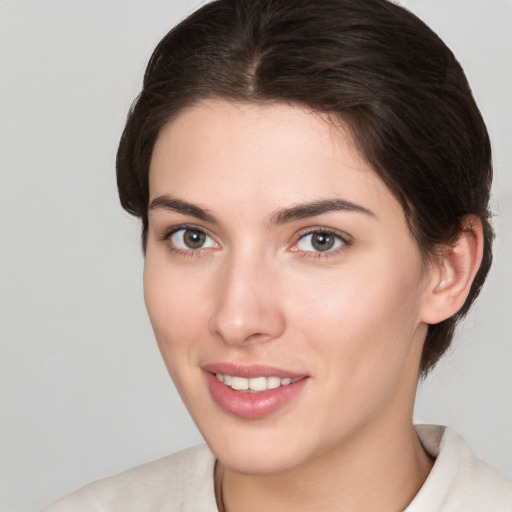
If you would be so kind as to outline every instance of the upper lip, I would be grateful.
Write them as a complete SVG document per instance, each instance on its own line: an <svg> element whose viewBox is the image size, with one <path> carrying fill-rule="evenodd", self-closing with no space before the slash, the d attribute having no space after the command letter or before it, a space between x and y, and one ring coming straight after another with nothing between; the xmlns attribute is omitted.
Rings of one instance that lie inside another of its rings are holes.
<svg viewBox="0 0 512 512"><path fill-rule="evenodd" d="M226 362L218 362L216 363L209 363L202 366L202 370L215 374L219 373L226 375L248 378L263 377L270 377L289 378L294 379L303 377L306 375L300 373L262 364L258 364L244 365Z"/></svg>

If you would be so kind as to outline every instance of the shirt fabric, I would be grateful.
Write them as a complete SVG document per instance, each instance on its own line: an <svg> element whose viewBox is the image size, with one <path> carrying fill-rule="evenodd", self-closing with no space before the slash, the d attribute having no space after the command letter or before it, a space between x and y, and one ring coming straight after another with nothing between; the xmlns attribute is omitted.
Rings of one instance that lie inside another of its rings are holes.
<svg viewBox="0 0 512 512"><path fill-rule="evenodd" d="M46 508L43 512L217 512L214 488L214 473L215 457L205 445L200 445L137 467L120 474L90 484ZM461 437L447 427L430 425L417 425L416 430L424 448L436 460L430 474L419 492L404 512L512 512L512 484L488 465L475 457Z"/></svg>

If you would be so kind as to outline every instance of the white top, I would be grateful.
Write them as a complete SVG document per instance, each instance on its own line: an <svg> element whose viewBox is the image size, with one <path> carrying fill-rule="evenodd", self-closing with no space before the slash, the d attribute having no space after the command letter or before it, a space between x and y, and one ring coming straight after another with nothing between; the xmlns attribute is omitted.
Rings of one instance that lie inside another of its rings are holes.
<svg viewBox="0 0 512 512"><path fill-rule="evenodd" d="M214 490L214 471L215 457L204 444L137 467L120 474L90 484L46 508L44 512L217 512ZM512 484L484 462L476 459L462 438L445 426L419 425L415 427L426 451L436 460L429 476L417 495L404 512L512 512Z"/></svg>

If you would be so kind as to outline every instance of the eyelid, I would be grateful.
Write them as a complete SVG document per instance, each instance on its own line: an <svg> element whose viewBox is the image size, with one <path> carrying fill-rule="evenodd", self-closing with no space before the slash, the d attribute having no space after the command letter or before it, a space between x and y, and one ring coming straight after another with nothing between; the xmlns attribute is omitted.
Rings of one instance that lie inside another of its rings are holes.
<svg viewBox="0 0 512 512"><path fill-rule="evenodd" d="M170 239L175 233L181 230L186 230L188 229L198 231L203 233L211 238L211 236L206 229L197 225L193 224L186 223L184 224L174 225L163 230L162 234L158 237L160 241L166 241Z"/></svg>
<svg viewBox="0 0 512 512"><path fill-rule="evenodd" d="M219 244L214 236L213 236L204 228L194 224L187 223L183 224L175 225L164 230L162 234L158 236L158 240L166 243L167 250L172 253L184 256L197 256L207 250L218 248ZM202 233L213 242L214 247L210 246L194 248L185 248L177 246L172 240L173 236L180 231L185 231L188 230L196 231Z"/></svg>
<svg viewBox="0 0 512 512"><path fill-rule="evenodd" d="M300 252L309 256L326 256L335 254L344 248L349 247L353 244L353 238L345 232L336 229L323 226L317 226L315 227L310 227L302 229L297 235L295 241L294 241L290 250ZM331 235L341 240L342 244L340 247L331 250L323 251L305 251L298 248L297 245L303 238L313 234L322 234Z"/></svg>
<svg viewBox="0 0 512 512"><path fill-rule="evenodd" d="M339 237L347 244L352 243L353 237L347 233L338 229L319 225L320 226L313 226L301 229L297 235L297 239L305 236L309 234L322 233L328 234L332 234Z"/></svg>

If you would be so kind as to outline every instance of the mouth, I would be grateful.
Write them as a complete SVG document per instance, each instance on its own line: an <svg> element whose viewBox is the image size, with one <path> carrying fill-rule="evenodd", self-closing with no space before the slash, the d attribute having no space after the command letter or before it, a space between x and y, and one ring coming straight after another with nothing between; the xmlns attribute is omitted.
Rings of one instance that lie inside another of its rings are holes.
<svg viewBox="0 0 512 512"><path fill-rule="evenodd" d="M282 378L277 376L271 376L267 377L263 376L248 378L230 375L219 373L215 373L215 377L226 386L234 390L250 393L258 393L276 389L282 386L288 386L298 381L303 377L292 378L286 377Z"/></svg>
<svg viewBox="0 0 512 512"><path fill-rule="evenodd" d="M288 407L290 403L295 402L310 380L308 376L264 366L239 366L226 363L207 366L203 368L211 398L220 409L230 415L245 419L262 419Z"/></svg>

